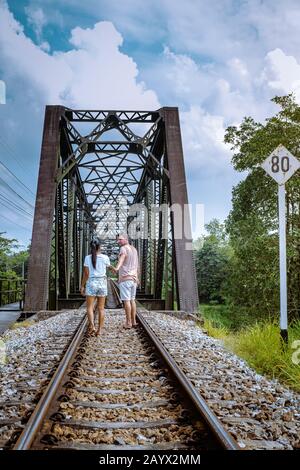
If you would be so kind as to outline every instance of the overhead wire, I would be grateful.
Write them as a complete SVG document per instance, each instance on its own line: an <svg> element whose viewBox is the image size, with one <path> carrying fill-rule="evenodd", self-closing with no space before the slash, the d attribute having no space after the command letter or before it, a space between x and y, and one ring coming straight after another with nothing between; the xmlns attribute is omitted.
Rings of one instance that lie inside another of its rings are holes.
<svg viewBox="0 0 300 470"><path fill-rule="evenodd" d="M7 220L14 225L16 225L20 227L24 230L31 232L32 229L28 227L23 226L12 220L2 214L1 213L1 218L3 218Z"/></svg>
<svg viewBox="0 0 300 470"><path fill-rule="evenodd" d="M33 192L16 176L0 159L0 166L3 166L7 172L15 178L26 190L32 194L32 196L35 196Z"/></svg>
<svg viewBox="0 0 300 470"><path fill-rule="evenodd" d="M5 139L3 135L0 135L0 143L10 155L12 159L13 159L22 170L24 172L28 175L30 176L30 175L27 168L22 164L21 164L19 159L17 155L17 153Z"/></svg>
<svg viewBox="0 0 300 470"><path fill-rule="evenodd" d="M28 212L23 208L7 198L4 195L0 194L0 200L4 201L5 203L10 205L12 207L4 206L10 209L17 210L22 213L26 215L24 216L29 216L31 221L33 217L33 214ZM4 205L6 205L2 203L4 202L1 203Z"/></svg>
<svg viewBox="0 0 300 470"><path fill-rule="evenodd" d="M34 197L35 195L28 186L27 186L0 160L0 168L2 167L2 173L0 177L0 187L6 191L0 193L0 197L1 205L20 218L20 212L23 216L24 222L32 224L33 216L33 212L28 212L28 211L33 211L34 207L27 199L20 194L19 190L14 189L3 177L5 171L10 175L19 186L21 185L23 191L25 190ZM15 153L9 145L4 140L2 136L0 139L0 143L4 148L5 152L16 161L20 168L27 173L27 170L22 166L20 164L18 160L15 156ZM12 225L20 227L23 231L31 232L31 228L21 224L1 213L1 218L7 221ZM14 200L10 200L7 196L9 194L14 196ZM26 210L26 207L22 207L21 204L25 205L30 208ZM17 203L16 198L21 202Z"/></svg>
<svg viewBox="0 0 300 470"><path fill-rule="evenodd" d="M34 206L31 204L25 199L17 192L1 177L0 178L0 186L2 181L2 186L3 186L13 193L20 199L24 202L30 207L33 209L34 209Z"/></svg>

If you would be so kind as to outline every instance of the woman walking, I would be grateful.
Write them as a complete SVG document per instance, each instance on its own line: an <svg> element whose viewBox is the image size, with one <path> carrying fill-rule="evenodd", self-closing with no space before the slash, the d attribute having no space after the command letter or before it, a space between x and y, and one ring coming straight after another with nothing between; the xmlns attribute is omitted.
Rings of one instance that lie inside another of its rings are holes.
<svg viewBox="0 0 300 470"><path fill-rule="evenodd" d="M84 264L84 268L80 292L82 296L86 295L87 312L89 323L89 328L88 332L91 336L95 334L98 336L101 334L104 323L104 311L105 299L107 295L107 276L106 274L107 268L110 268L110 261L107 255L101 254L100 240L96 238L92 240L90 245L91 249L91 254L85 257ZM94 321L94 306L95 296L97 300L98 318L98 328L96 332Z"/></svg>

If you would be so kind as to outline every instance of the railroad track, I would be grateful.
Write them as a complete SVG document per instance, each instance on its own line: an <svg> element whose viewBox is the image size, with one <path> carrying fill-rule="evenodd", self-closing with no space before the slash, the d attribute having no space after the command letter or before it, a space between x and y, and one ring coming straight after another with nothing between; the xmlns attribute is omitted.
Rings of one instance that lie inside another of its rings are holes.
<svg viewBox="0 0 300 470"><path fill-rule="evenodd" d="M85 311L78 309L66 323L65 328L54 336L50 346L50 342L47 349L47 338L43 341L37 340L35 354L26 365L26 370L23 369L19 372L18 366L14 367L14 376L8 374L5 378L7 383L13 383L15 389L7 396L5 390L1 390L0 407L0 448L11 448L15 443L30 417L52 377L55 373L60 362L66 352L75 333L80 325L85 319ZM22 356L22 349L12 364L14 366L18 360L21 365L24 360Z"/></svg>
<svg viewBox="0 0 300 470"><path fill-rule="evenodd" d="M152 450L185 449L192 450L221 449L238 449L237 445L227 433L151 329L142 314L138 314L139 327L128 330L123 329L124 315L122 310L115 309L108 312L105 321L105 331L101 337L86 336L86 319L79 327L64 357L14 447L15 450L36 449L143 450L147 449ZM116 284L110 281L108 304L120 305Z"/></svg>

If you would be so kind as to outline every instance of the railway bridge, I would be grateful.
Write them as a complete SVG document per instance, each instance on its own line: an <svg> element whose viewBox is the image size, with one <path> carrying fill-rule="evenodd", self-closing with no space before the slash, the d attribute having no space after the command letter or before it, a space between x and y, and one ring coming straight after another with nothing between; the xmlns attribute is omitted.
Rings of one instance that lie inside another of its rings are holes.
<svg viewBox="0 0 300 470"><path fill-rule="evenodd" d="M203 332L173 314L177 310L189 313L198 311L198 296L178 109L165 107L155 111L128 111L76 110L58 106L46 106L31 247L27 275L23 317L36 312L28 329L23 329L21 336L10 331L3 337L13 340L13 347L8 349L9 363L0 382L3 391L0 403L0 449L29 450L93 450L101 451L126 450L196 452L207 450L238 450L237 435L221 405L229 374L220 387L220 378L227 367ZM101 248L114 263L118 256L117 235L127 232L139 255L140 279L138 294L137 324L132 328L124 330L124 316L116 282L111 278L108 283L107 309L104 329L94 334L89 330L84 299L80 294L84 258L89 252L90 242L95 235L102 240ZM7 287L5 295L16 303L15 295L24 290L23 284ZM210 374L217 373L216 392L207 371L208 355L211 359ZM219 390L222 396L219 400L205 401L207 396L215 397ZM5 351L6 343L2 342L0 348Z"/></svg>
<svg viewBox="0 0 300 470"><path fill-rule="evenodd" d="M188 312L197 311L198 295L193 255L187 191L178 108L164 107L156 111L96 110L76 110L58 106L46 106L37 191L24 311L54 310L78 307L83 301L79 293L84 258L88 253L90 240L96 233L103 241L103 249L113 260L117 258L118 250L116 239L117 233L128 232L139 253L141 278L138 296L140 303L152 310L182 310Z"/></svg>
<svg viewBox="0 0 300 470"><path fill-rule="evenodd" d="M174 108L162 108L156 111L107 111L73 110L58 106L46 106L31 248L25 293L24 315L37 312L21 333L8 330L0 339L0 449L39 450L150 451L188 453L192 456L206 450L271 449L298 448L297 397L255 373L236 357L232 356L192 322L181 321L186 316L173 314L176 309L190 313L198 310L198 295L193 255L187 191L178 110ZM96 235L102 239L102 250L114 261L118 258L117 235L127 231L139 253L141 279L138 295L137 323L134 328L124 329L124 317L117 285L113 279L109 280L104 330L95 335L89 330L84 299L79 292L84 258L88 252L91 239ZM6 317L11 316L18 297L24 290L24 280L0 280L0 293L12 303ZM276 419L276 427L270 427L271 419ZM273 414L278 408L281 414Z"/></svg>

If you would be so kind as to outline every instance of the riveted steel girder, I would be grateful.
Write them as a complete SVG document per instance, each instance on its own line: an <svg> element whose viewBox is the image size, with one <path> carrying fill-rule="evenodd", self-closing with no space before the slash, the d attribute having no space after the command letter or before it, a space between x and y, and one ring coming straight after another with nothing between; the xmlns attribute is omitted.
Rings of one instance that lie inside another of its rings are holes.
<svg viewBox="0 0 300 470"><path fill-rule="evenodd" d="M84 257L88 252L90 238L96 233L103 239L103 250L114 260L119 252L115 242L117 234L123 231L142 235L133 239L139 253L141 280L139 295L155 302L159 301L168 309L176 308L191 312L197 309L198 297L194 263L191 247L191 235L185 232L180 240L176 238L174 227L175 221L172 205L179 205L182 209L188 203L178 110L177 108L165 108L155 111L72 110L58 106L47 106L46 110L30 259L25 309L33 311L47 308L58 309L60 300L70 300L78 295ZM184 226L191 226L188 218ZM183 212L185 217L189 217L188 211Z"/></svg>

